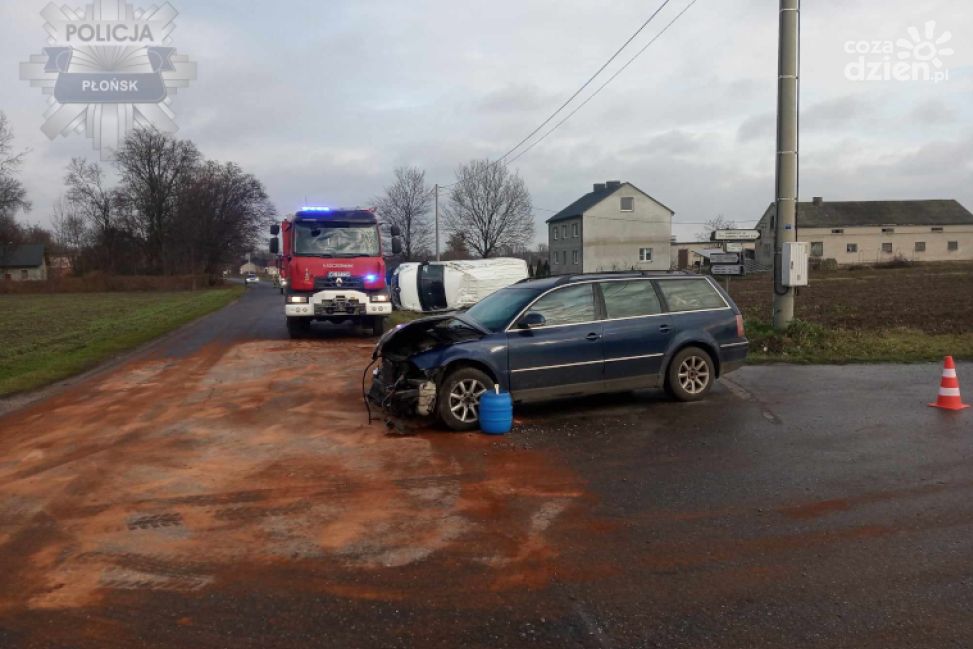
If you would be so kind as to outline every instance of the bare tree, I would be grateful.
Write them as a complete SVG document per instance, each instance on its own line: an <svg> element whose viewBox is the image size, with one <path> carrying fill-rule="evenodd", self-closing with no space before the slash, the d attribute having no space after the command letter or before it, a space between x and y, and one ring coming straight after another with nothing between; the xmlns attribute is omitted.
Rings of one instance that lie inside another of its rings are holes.
<svg viewBox="0 0 973 649"><path fill-rule="evenodd" d="M18 210L29 211L31 207L25 187L17 176L28 151L13 152L13 140L14 136L5 114L0 111L0 218L3 218L5 223L10 223Z"/></svg>
<svg viewBox="0 0 973 649"><path fill-rule="evenodd" d="M416 259L421 252L429 250L432 244L433 228L427 217L433 201L432 189L425 184L425 172L415 167L400 167L394 170L395 182L390 186L385 188L383 195L375 200L378 214L382 222L392 226L398 226L401 231L402 250L404 259L410 261Z"/></svg>
<svg viewBox="0 0 973 649"><path fill-rule="evenodd" d="M702 231L697 232L696 236L698 241L706 241L710 240L711 234L717 230L728 229L735 229L737 226L735 221L726 218L721 214L704 222Z"/></svg>
<svg viewBox="0 0 973 649"><path fill-rule="evenodd" d="M457 180L445 209L445 229L452 234L460 233L472 252L483 258L494 256L502 246L524 246L532 240L534 233L531 197L523 180L503 165L484 160L475 160L457 169Z"/></svg>
<svg viewBox="0 0 973 649"><path fill-rule="evenodd" d="M62 197L53 205L51 218L54 240L60 248L73 262L89 242L89 235L90 231L83 217L78 212L74 204Z"/></svg>
<svg viewBox="0 0 973 649"><path fill-rule="evenodd" d="M171 272L169 255L173 223L180 191L191 179L200 161L199 151L191 141L178 139L153 129L136 129L128 135L117 153L116 163L121 177L122 196L125 206L130 210L144 242L150 270L165 273Z"/></svg>
<svg viewBox="0 0 973 649"><path fill-rule="evenodd" d="M122 198L118 189L106 185L104 170L97 162L90 162L82 158L73 158L68 166L65 177L67 208L73 220L61 224L75 228L74 218L80 219L91 234L92 257L91 261L101 270L109 272L118 271L118 247L122 238L127 238L123 232L126 228L122 221Z"/></svg>

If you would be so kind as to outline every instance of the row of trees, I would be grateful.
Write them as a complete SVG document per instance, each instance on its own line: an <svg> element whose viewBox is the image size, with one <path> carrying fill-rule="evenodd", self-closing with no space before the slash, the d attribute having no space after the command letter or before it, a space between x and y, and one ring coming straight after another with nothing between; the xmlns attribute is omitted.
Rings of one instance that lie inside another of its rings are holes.
<svg viewBox="0 0 973 649"><path fill-rule="evenodd" d="M440 207L442 227L447 238L444 258L494 257L525 249L534 236L534 224L530 194L523 180L504 165L484 160L474 160L458 168L456 182L449 187L446 199ZM386 224L398 226L402 234L403 255L406 260L430 259L434 248L434 225L431 213L435 199L435 188L427 184L424 171L414 167L401 167L394 171L394 181L375 201L380 219Z"/></svg>
<svg viewBox="0 0 973 649"><path fill-rule="evenodd" d="M117 152L114 167L118 182L109 182L109 172L98 163L81 158L72 159L64 175L65 193L53 208L51 233L37 226L23 226L16 221L16 212L30 210L26 189L17 175L27 152L14 151L13 136L5 116L0 112L0 244L44 243L71 257L75 272L102 271L113 274L216 274L254 248L276 215L261 181L235 164L206 160L193 143L148 128L131 131Z"/></svg>

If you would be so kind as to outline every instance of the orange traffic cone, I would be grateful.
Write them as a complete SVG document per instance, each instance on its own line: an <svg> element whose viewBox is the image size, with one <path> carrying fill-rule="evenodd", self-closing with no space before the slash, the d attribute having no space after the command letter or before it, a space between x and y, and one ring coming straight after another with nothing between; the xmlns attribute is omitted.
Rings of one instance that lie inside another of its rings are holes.
<svg viewBox="0 0 973 649"><path fill-rule="evenodd" d="M927 405L948 410L960 410L971 407L962 403L958 381L954 362L952 356L946 356L937 401Z"/></svg>

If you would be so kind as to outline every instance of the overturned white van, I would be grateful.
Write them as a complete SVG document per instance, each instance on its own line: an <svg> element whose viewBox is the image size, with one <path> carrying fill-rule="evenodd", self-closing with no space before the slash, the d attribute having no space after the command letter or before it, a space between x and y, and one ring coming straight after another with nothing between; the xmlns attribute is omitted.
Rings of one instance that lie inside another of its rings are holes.
<svg viewBox="0 0 973 649"><path fill-rule="evenodd" d="M393 303L397 308L414 311L441 311L468 308L493 292L527 278L529 274L525 260L510 258L414 263L403 263L393 272L391 289Z"/></svg>

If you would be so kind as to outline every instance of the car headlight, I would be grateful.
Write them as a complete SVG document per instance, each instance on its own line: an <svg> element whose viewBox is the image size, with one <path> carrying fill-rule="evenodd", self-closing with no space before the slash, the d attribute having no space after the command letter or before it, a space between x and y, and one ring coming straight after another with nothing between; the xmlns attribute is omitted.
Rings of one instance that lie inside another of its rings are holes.
<svg viewBox="0 0 973 649"><path fill-rule="evenodd" d="M299 295L292 295L288 297L288 302L294 304L304 304L308 303L308 297Z"/></svg>
<svg viewBox="0 0 973 649"><path fill-rule="evenodd" d="M370 302L388 302L391 300L387 294L375 294L370 296Z"/></svg>

